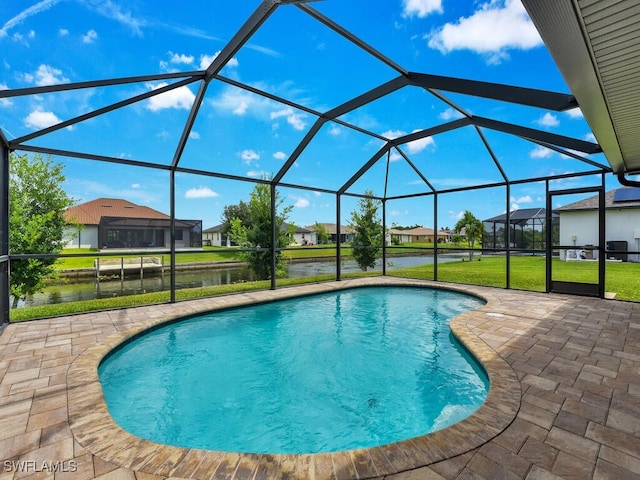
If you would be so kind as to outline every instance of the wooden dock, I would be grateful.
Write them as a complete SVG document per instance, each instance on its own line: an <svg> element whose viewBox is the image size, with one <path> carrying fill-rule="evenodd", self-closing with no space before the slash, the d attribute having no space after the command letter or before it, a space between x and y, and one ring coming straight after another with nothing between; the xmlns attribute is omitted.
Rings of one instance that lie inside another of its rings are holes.
<svg viewBox="0 0 640 480"><path fill-rule="evenodd" d="M128 273L139 272L140 278L144 278L144 271L161 271L163 274L165 266L163 257L139 256L141 257L99 258L94 259L95 276L99 280L102 275L119 275L121 279Z"/></svg>

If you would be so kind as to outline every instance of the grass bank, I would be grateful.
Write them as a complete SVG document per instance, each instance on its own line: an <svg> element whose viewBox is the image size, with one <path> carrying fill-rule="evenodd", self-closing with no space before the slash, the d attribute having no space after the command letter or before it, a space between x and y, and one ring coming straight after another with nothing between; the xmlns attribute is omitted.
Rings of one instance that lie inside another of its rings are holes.
<svg viewBox="0 0 640 480"><path fill-rule="evenodd" d="M471 262L467 261L438 263L438 280L448 282L499 287L506 288L506 258L499 256L485 256L479 261ZM606 262L605 279L605 290L616 294L616 299L635 301L640 301L640 264L625 262ZM546 291L546 259L541 256L512 256L510 260L510 288L531 291ZM598 262L566 262L554 258L552 268L554 280L594 283L598 282ZM421 266L389 271L388 275L413 278L434 279L434 265Z"/></svg>
<svg viewBox="0 0 640 480"><path fill-rule="evenodd" d="M170 302L170 291L157 292L89 300L29 307L10 310L10 321L15 322L96 311L165 303ZM232 284L182 289L176 291L176 301L182 301L227 294L269 289L271 285L270 279L261 281L241 282ZM332 275L325 274L300 278L285 278L277 280L277 287L285 287L289 286L330 281L336 278ZM379 272L371 272L353 273L344 275L344 278L379 275Z"/></svg>
<svg viewBox="0 0 640 480"><path fill-rule="evenodd" d="M236 248L222 247L205 247L200 251L176 252L176 264L201 263L210 263L236 261L242 261L240 253ZM98 257L98 253L105 254L96 249L76 249L65 249L61 254L66 255L87 255L81 256L65 257L58 259L55 265L58 270L94 269L94 260ZM335 246L311 246L307 247L296 247L283 251L284 260L304 258L325 257L335 257L336 253ZM141 256L114 252L111 256L100 256L100 258L137 258ZM171 259L169 254L156 255L151 251L144 256L158 256L163 258L165 265L170 265ZM346 246L342 248L342 256L350 255L350 248Z"/></svg>
<svg viewBox="0 0 640 480"><path fill-rule="evenodd" d="M100 310L112 309L169 302L170 296L169 291L143 294L15 309L10 311L11 322ZM485 256L479 261L457 261L438 264L438 280L447 282L498 287L502 288L506 287L506 258L498 256ZM640 263L606 262L605 291L615 293L618 300L640 301ZM511 288L532 291L546 291L545 258L537 256L512 256L511 261ZM177 290L176 297L178 301L270 288L270 281L266 280ZM554 279L593 283L597 282L597 262L564 262L554 258L553 263ZM393 270L388 270L388 275L402 277L433 280L434 274L433 264ZM314 283L334 280L334 275L317 275L303 278L286 278L277 280L277 288L306 283ZM313 249L313 247L304 247L300 253L296 248L295 253L316 256L318 252L330 252L330 249ZM379 275L380 271L371 271L345 274L342 278Z"/></svg>

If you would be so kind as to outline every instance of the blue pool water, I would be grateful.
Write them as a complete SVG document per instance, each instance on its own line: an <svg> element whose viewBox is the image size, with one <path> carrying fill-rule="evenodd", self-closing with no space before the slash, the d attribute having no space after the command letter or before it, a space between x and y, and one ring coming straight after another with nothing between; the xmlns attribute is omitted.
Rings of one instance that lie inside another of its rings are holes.
<svg viewBox="0 0 640 480"><path fill-rule="evenodd" d="M115 421L130 433L153 441L177 446L239 452L268 453L316 453L370 447L414 437L449 426L473 413L483 403L489 387L485 373L449 333L448 319L482 305L484 301L454 291L406 287L366 287L210 313L152 329L110 353L98 367L108 408Z"/></svg>

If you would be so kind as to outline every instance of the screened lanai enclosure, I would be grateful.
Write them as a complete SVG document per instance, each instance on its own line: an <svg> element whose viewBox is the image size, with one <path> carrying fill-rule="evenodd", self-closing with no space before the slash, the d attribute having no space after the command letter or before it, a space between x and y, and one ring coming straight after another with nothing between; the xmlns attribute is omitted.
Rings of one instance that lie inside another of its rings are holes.
<svg viewBox="0 0 640 480"><path fill-rule="evenodd" d="M484 231L482 241L483 247L495 251L506 250L508 244L511 251L517 251L521 253L546 253L547 232L547 213L545 208L526 208L512 211L509 215L509 223L507 223L507 217L506 213L484 220ZM559 214L551 212L551 239L557 243L559 239Z"/></svg>
<svg viewBox="0 0 640 480"><path fill-rule="evenodd" d="M228 13L220 3L220 18L210 18L229 30L225 39L193 35L193 49L210 50L211 40L223 43L214 57L203 57L199 68L184 71L179 63L160 62L160 72L129 61L130 52L114 52L114 58L85 58L97 65L95 78L60 78L58 82L0 89L0 129L2 211L0 225L0 300L4 323L10 320L10 272L13 262L113 258L113 252L66 251L59 255L13 251L9 242L9 160L11 154L48 155L65 167L69 182L78 185L101 184L109 197L109 185L126 178L136 196L143 181L151 185L157 205L171 216L171 245L152 254L168 258L162 275L154 279L162 296L143 296L151 288L141 284L129 292L138 295L130 304L169 302L216 294L216 290L179 281L181 258L206 265L211 272L219 268L207 249L186 252L176 248L175 218L198 218L192 211L206 201L220 209L228 201L216 192L230 191L248 203L255 185L266 185L271 196L271 244L252 247L271 256L271 274L266 282L237 279L246 288L276 288L304 281L336 281L355 275L392 275L513 288L604 296L610 288L605 235L606 214L603 202L587 223L592 235L584 240L600 252L574 272L558 262L563 250L576 248L575 242L564 242L561 230L544 228L558 218L553 209L625 184L634 185L631 175L640 171L640 155L637 142L638 78L629 57L608 58L623 4L637 12L636 3L602 1L590 6L567 0L522 0L546 47L541 47L540 62L514 74L518 84L505 84L498 78L475 78L470 64L468 77L447 75L450 58L443 54L441 65L421 63L410 47L389 49L390 37L365 35L361 22L381 22L361 0L362 16L343 8L340 1L268 0L243 2ZM341 239L361 198L371 197L379 204L382 235L407 212L418 215L420 224L437 232L451 229L465 209L483 221L486 208L501 215L492 225L492 236L475 242L475 262L466 261L472 247L464 243L441 242L395 245L383 241L376 266L366 272L348 269L352 252L350 243L318 245L312 276L276 275L276 252L285 252L294 268L296 247L276 247L276 219L282 206L315 207L314 213L295 223L306 228L322 221L336 226L335 238ZM48 126L24 120L34 107L41 113L57 112ZM522 249L539 253L531 263L519 264ZM522 220L523 206L537 205L535 216ZM108 288L105 281L95 285L92 278L86 287L94 293ZM172 48L159 37L153 39L162 55ZM236 282L227 271L227 282L208 280L210 286ZM299 69L302 59L314 58L307 70ZM150 254L136 249L125 252L130 256ZM83 297L70 296L66 301L82 303ZM250 129L250 122L262 122L259 129ZM240 67L249 64L254 67L249 74ZM563 122L543 122L562 115ZM624 35L638 37L637 29Z"/></svg>

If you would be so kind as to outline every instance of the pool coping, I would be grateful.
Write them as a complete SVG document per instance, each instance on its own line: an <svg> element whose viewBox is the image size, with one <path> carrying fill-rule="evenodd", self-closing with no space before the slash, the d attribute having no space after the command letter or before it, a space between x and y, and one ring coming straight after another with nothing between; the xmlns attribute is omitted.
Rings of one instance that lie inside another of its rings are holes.
<svg viewBox="0 0 640 480"><path fill-rule="evenodd" d="M184 317L184 313L177 315L171 312L151 318L143 318L133 327L124 329L87 348L71 364L67 372L69 422L73 436L85 449L104 460L131 470L166 477L210 478L223 477L243 478L280 477L286 472L297 478L374 478L416 469L458 456L481 446L505 430L515 418L520 407L521 386L516 373L504 359L472 332L467 323L479 318L486 319L500 304L499 299L485 290L480 292L471 287L389 277L374 277L221 296L194 302L193 314L357 287L378 285L415 286L459 291L482 298L487 304L456 317L450 323L453 334L477 359L488 374L490 387L487 398L481 407L464 420L444 429L403 441L370 448L337 452L294 455L236 453L168 446L134 436L116 424L107 409L98 375L98 365L113 348L152 327Z"/></svg>

